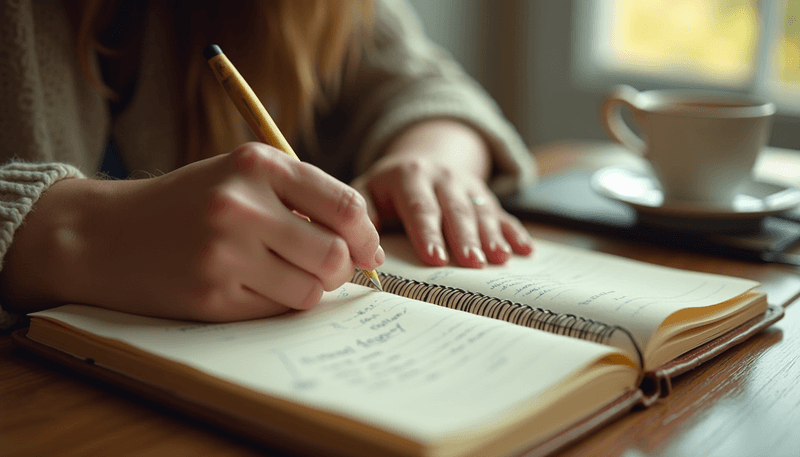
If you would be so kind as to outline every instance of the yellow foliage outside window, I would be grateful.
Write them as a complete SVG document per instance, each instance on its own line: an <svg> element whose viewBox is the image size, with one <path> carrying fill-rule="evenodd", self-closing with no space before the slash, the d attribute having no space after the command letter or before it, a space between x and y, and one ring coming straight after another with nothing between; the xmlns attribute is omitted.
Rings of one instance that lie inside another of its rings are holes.
<svg viewBox="0 0 800 457"><path fill-rule="evenodd" d="M777 46L776 58L774 63L777 68L777 74L783 83L796 86L800 84L800 0L789 0L787 3L783 33L779 36Z"/></svg>
<svg viewBox="0 0 800 457"><path fill-rule="evenodd" d="M612 66L627 71L639 73L652 73L669 76L678 79L699 79L718 82L737 83L745 81L752 77L755 71L755 62L760 24L757 2L749 0L611 0L609 15L610 21L609 36Z"/></svg>

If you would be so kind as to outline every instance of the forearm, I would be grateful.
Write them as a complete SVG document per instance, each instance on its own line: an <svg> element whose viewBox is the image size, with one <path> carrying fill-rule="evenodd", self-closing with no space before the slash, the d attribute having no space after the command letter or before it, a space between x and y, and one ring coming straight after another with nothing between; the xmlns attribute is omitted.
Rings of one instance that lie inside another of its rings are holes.
<svg viewBox="0 0 800 457"><path fill-rule="evenodd" d="M0 167L0 181L3 190L0 205L0 258L2 265L0 276L0 328L7 327L15 321L14 317L3 312L16 308L15 300L10 298L2 281L8 274L17 243L20 232L27 231L30 220L41 215L31 209L35 204L38 210L40 196L48 191L51 186L58 185L63 181L78 181L70 179L83 176L78 169L67 164L54 162L44 163L31 163L19 161L11 161ZM34 289L32 289L35 294L41 294L47 286L41 275L43 271L25 263L21 268L28 271ZM47 265L52 263L55 253L44 247L42 253Z"/></svg>
<svg viewBox="0 0 800 457"><path fill-rule="evenodd" d="M384 152L381 162L393 162L400 159L417 158L433 161L449 168L462 171L485 180L489 178L492 169L491 154L487 143L478 132L465 124L454 120L446 119L433 119L418 123L405 130L392 140Z"/></svg>
<svg viewBox="0 0 800 457"><path fill-rule="evenodd" d="M0 275L0 294L7 309L22 313L26 313L61 304L67 301L86 302L85 297L70 293L86 286L88 279L81 279L81 272L85 267L80 260L80 252L86 241L81 235L81 226L86 224L87 205L93 207L99 204L97 188L105 186L106 182L87 179L66 179L53 184L36 203L35 208L25 217L25 222L15 233L13 243L5 254L3 269Z"/></svg>

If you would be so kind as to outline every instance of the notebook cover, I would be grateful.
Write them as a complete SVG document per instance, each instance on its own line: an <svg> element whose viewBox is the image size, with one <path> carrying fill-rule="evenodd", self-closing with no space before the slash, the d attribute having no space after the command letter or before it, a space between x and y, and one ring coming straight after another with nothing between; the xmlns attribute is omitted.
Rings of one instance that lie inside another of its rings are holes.
<svg viewBox="0 0 800 457"><path fill-rule="evenodd" d="M264 423L258 424L229 412L214 410L178 394L124 375L27 338L28 327L16 331L11 335L18 346L39 356L56 362L76 372L123 389L194 419L198 419L233 434L238 435L269 448L296 455L348 455L341 449L332 449L310 442L306 436L290 429ZM647 407L659 399L668 396L672 390L672 379L706 362L733 347L738 345L784 317L784 308L771 305L764 314L755 318L708 343L682 355L652 372L645 374L641 389L626 392L613 402L554 436L522 453L523 457L535 457L549 454L574 442L622 416L638 405Z"/></svg>
<svg viewBox="0 0 800 457"><path fill-rule="evenodd" d="M784 308L779 306L769 306L764 314L756 317L734 329L707 343L676 358L655 370L645 374L645 379L641 389L649 399L652 387L652 394L662 398L669 395L672 391L672 380L676 377L699 366L726 351L738 345L784 317Z"/></svg>
<svg viewBox="0 0 800 457"><path fill-rule="evenodd" d="M545 456L576 442L585 437L598 431L608 424L627 414L638 405L644 405L642 390L628 391L609 404L602 408L594 414L574 424L560 433L522 453L519 457L538 457Z"/></svg>

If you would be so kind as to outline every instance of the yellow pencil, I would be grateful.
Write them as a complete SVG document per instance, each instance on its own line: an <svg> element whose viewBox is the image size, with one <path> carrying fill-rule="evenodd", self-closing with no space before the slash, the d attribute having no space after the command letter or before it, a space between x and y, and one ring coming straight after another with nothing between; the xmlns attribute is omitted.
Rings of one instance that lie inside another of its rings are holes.
<svg viewBox="0 0 800 457"><path fill-rule="evenodd" d="M258 139L262 142L283 151L298 160L299 159L258 98L247 83L217 45L209 45L204 49L204 54L216 77L227 93ZM377 274L374 270L358 269L379 290L383 290Z"/></svg>

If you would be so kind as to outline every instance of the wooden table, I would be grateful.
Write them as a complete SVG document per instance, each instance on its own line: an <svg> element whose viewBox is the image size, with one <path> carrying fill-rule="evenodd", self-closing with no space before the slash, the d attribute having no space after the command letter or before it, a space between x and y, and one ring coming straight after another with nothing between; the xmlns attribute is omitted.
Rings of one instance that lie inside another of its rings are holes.
<svg viewBox="0 0 800 457"><path fill-rule="evenodd" d="M782 321L740 346L676 380L671 396L646 410L634 412L559 453L566 456L707 456L800 455L800 310L790 308ZM122 454L231 456L276 455L114 388L80 376L14 348L9 335L0 335L0 455L118 455ZM772 304L786 306L800 299L800 268L745 262L605 238L540 224L527 223L528 228L538 237L669 266L745 277L760 281ZM590 167L632 158L594 148L587 156L585 143L558 143L535 150L544 174L575 164ZM789 180L800 179L800 157L776 154L759 164L762 170Z"/></svg>

